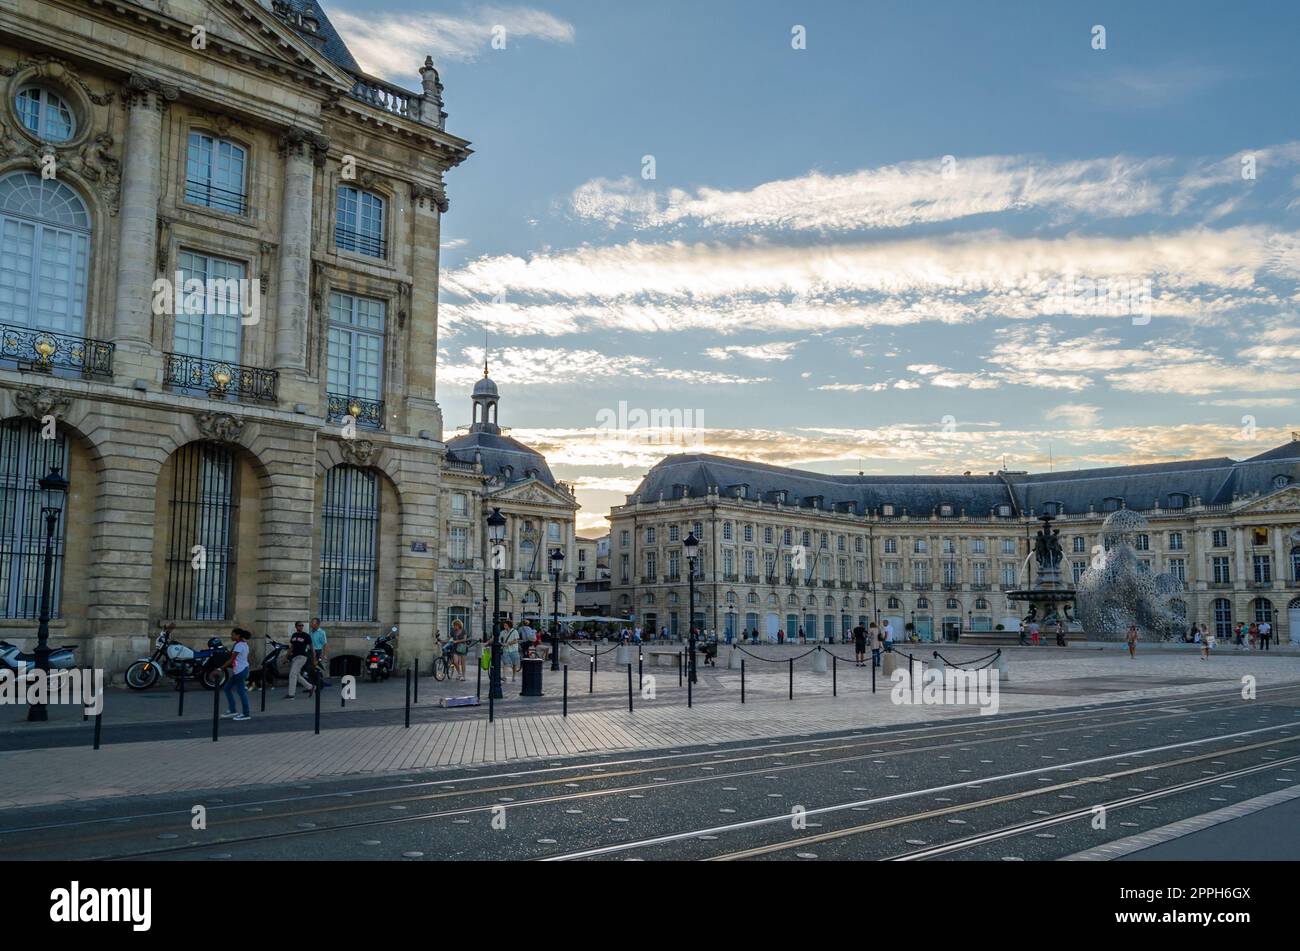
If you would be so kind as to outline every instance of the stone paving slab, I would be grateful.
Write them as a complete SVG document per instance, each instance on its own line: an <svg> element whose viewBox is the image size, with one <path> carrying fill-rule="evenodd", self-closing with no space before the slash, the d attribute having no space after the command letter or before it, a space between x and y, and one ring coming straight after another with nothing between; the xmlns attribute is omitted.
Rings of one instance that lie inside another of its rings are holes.
<svg viewBox="0 0 1300 951"><path fill-rule="evenodd" d="M411 726L331 727L317 737L308 731L239 735L239 724L223 720L221 742L195 738L107 745L97 751L85 746L0 752L0 807L300 781L308 779L499 763L598 752L658 749L672 746L785 737L811 729L828 731L938 722L979 716L975 707L895 705L885 684L873 696L867 678L841 678L841 697L831 698L826 674L801 673L795 680L821 689L798 691L794 701L785 699L785 673L757 674L746 704L739 703L739 672L719 670L708 700L688 710L680 694L638 701L635 709L573 710L566 719L555 713L501 716L491 725L481 707L477 716ZM1300 658L1277 658L1262 664L1258 657L1225 655L1204 663L1197 655L1141 657L1133 662L1123 655L1063 654L1054 661L1030 659L1011 665L1012 689L1000 695L1000 712L1011 713L1160 697L1187 698L1211 691L1240 688L1242 676L1254 676L1260 686L1300 682ZM1093 687L1062 694L1062 684L1110 676L1120 689L1103 692Z"/></svg>

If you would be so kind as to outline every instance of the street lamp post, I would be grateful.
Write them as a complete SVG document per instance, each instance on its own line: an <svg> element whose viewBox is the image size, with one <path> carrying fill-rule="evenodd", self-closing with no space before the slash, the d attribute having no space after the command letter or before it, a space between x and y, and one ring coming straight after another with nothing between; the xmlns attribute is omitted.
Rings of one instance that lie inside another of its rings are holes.
<svg viewBox="0 0 1300 951"><path fill-rule="evenodd" d="M502 699L500 664L500 571L504 564L504 552L503 543L505 536L506 520L498 508L494 508L487 519L488 533L491 546L491 557L493 569L493 608L490 680L490 699Z"/></svg>
<svg viewBox="0 0 1300 951"><path fill-rule="evenodd" d="M689 679L691 684L697 683L696 668L696 635L694 617L694 606L696 559L700 542L692 530L683 543L688 564L689 599L688 610L689 662Z"/></svg>
<svg viewBox="0 0 1300 951"><path fill-rule="evenodd" d="M64 496L68 488L68 481L62 476L60 467L52 466L47 476L37 481L42 495L42 511L46 520L46 539L44 556L37 646L35 650L35 668L42 672L42 677L48 680L50 650L48 646L52 593L54 539L59 518L61 514ZM29 705L28 722L44 722L49 717L44 703Z"/></svg>
<svg viewBox="0 0 1300 951"><path fill-rule="evenodd" d="M559 621L560 581L564 555L563 550L557 547L550 555L551 569L554 576L552 647L552 660L551 671L560 671L560 636Z"/></svg>

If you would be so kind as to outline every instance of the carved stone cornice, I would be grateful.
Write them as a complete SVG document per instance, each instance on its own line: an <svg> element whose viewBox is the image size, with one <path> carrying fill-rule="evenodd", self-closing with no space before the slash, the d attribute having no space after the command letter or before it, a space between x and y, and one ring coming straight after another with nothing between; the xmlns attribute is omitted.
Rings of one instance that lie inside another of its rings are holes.
<svg viewBox="0 0 1300 951"><path fill-rule="evenodd" d="M244 421L228 413L214 412L199 414L196 418L196 424L202 437L209 440L227 443L237 443L242 435L244 426Z"/></svg>
<svg viewBox="0 0 1300 951"><path fill-rule="evenodd" d="M361 467L370 466L377 455L378 449L372 441L363 439L345 439L340 442L340 450L344 459L348 464Z"/></svg>
<svg viewBox="0 0 1300 951"><path fill-rule="evenodd" d="M166 83L156 78L140 73L132 73L123 84L123 98L128 108L154 108L161 111L171 102L176 101L179 97L179 87L171 83Z"/></svg>
<svg viewBox="0 0 1300 951"><path fill-rule="evenodd" d="M51 415L61 422L71 408L70 397L57 390L35 386L27 386L15 390L13 398L15 406L23 416L39 421Z"/></svg>

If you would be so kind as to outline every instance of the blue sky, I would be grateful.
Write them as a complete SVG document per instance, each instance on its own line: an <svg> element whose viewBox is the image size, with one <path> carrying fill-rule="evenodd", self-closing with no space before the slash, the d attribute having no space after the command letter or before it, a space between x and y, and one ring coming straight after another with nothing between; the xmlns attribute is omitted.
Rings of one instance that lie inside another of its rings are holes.
<svg viewBox="0 0 1300 951"><path fill-rule="evenodd" d="M439 396L450 433L464 421L488 333L503 419L517 437L546 451L558 476L576 481L588 529L665 453L694 449L828 471L915 472L1081 467L1204 455L1250 456L1300 430L1300 324L1298 320L1300 136L1293 127L1300 8L1285 3L699 3L563 2L516 6L327 0L325 9L365 69L418 89L417 65L431 52L445 82L449 130L471 140L477 154L447 177L452 210L444 219ZM665 413L658 429L638 428L636 410ZM792 48L794 27L806 29L806 49ZM505 49L492 48L494 28L504 27ZM1095 49L1094 27L1105 27L1105 49Z"/></svg>

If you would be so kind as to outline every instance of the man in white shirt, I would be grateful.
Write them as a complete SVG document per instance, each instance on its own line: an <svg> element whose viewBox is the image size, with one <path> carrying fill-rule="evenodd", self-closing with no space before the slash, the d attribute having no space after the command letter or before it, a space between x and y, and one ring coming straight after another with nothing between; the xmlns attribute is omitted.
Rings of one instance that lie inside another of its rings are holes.
<svg viewBox="0 0 1300 951"><path fill-rule="evenodd" d="M1260 622L1258 627L1261 643L1262 650L1270 650L1271 630L1271 624L1267 620Z"/></svg>
<svg viewBox="0 0 1300 951"><path fill-rule="evenodd" d="M891 622L887 618L883 624L883 628L886 651L893 651L894 634Z"/></svg>

